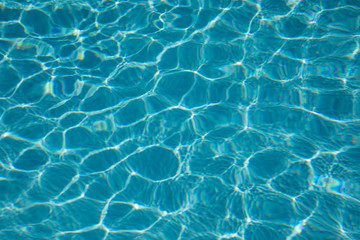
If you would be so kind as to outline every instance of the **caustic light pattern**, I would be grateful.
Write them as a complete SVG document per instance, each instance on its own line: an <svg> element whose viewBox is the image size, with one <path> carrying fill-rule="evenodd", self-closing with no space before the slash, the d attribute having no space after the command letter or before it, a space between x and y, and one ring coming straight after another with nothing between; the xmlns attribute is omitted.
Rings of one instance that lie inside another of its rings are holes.
<svg viewBox="0 0 360 240"><path fill-rule="evenodd" d="M65 0L59 1L3 0L0 4L0 238L6 240L29 239L89 240L146 239L202 239L289 240L360 239L360 0L102 0Z"/></svg>

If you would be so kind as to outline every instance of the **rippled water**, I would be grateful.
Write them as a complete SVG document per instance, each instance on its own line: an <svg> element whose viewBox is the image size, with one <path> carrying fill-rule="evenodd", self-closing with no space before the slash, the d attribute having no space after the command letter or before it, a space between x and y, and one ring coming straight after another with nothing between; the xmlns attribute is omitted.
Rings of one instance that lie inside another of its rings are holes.
<svg viewBox="0 0 360 240"><path fill-rule="evenodd" d="M0 7L0 239L109 239L251 239L264 240L360 239L360 0L188 0L50 1L2 0Z"/></svg>

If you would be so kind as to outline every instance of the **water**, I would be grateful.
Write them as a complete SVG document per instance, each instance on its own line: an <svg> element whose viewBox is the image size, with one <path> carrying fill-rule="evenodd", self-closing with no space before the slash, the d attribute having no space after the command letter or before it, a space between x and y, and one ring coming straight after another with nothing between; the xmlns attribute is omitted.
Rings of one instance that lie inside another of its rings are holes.
<svg viewBox="0 0 360 240"><path fill-rule="evenodd" d="M285 240L315 239L360 239L360 46L360 2L356 0L232 0L212 1L208 0L84 1L12 1L2 0L0 9L0 239L30 239L207 239Z"/></svg>

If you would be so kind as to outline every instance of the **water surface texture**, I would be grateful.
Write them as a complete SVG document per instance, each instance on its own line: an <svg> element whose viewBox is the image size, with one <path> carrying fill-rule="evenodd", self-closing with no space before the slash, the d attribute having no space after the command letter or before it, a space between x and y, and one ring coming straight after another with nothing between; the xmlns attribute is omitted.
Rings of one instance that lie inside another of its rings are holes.
<svg viewBox="0 0 360 240"><path fill-rule="evenodd" d="M2 0L0 4L0 240L35 240L50 239L69 240L188 239L201 240L224 239L267 240L291 240L360 239L360 0L201 0L66 0L58 1Z"/></svg>

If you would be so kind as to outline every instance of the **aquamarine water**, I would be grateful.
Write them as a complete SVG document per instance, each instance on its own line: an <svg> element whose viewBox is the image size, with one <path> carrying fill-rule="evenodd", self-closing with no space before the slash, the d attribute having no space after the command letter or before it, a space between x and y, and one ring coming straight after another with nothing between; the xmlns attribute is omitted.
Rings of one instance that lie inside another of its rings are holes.
<svg viewBox="0 0 360 240"><path fill-rule="evenodd" d="M291 240L360 239L360 0L69 0L2 0L0 4L0 240L57 239L63 240L200 239Z"/></svg>

